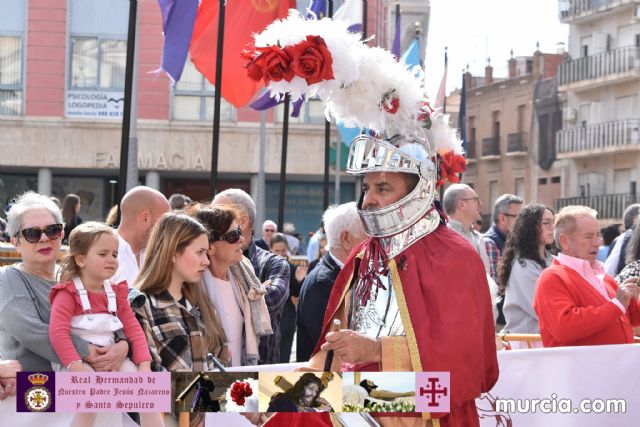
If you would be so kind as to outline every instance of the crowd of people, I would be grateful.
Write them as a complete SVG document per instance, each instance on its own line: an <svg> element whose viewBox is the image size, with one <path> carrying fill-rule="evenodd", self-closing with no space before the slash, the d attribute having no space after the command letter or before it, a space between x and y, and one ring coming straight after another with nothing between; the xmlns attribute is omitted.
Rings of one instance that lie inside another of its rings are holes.
<svg viewBox="0 0 640 427"><path fill-rule="evenodd" d="M313 265L291 263L289 241L270 220L263 223L261 239L254 238L255 203L243 190L231 189L218 194L211 203L170 204L163 194L142 185L129 191L121 202L121 222L115 229L105 223L85 222L77 216L79 203L73 195L65 198L63 211L50 198L30 191L16 198L7 213L7 232L21 257L21 263L3 268L0 277L0 340L1 398L15 393L15 371L56 369L76 371L204 371L214 369L213 358L230 367L289 362L296 334L296 361L305 361L329 349L339 352L339 360L361 365L385 362L385 347L368 346L360 337L327 335L325 312L337 304L330 297L341 270L353 269L354 254L363 250L367 236L355 202L328 208L316 236L317 252ZM607 263L615 266L616 277L605 273L605 267L598 259L603 250L602 233L594 211L585 207L568 207L556 213L549 207L537 203L526 205L520 197L507 194L496 199L492 224L483 236L473 228L480 215L481 201L474 189L464 184L453 184L444 193L443 201L448 227L467 241L478 256L488 288L494 292L494 326L503 332L541 334L543 346L609 344L633 342L633 327L640 325L638 274L640 270L640 227L635 226L640 205L631 205L622 219L629 229L609 242ZM370 189L363 201L377 207L385 202ZM64 240L70 247L61 264L57 265Z"/></svg>
<svg viewBox="0 0 640 427"><path fill-rule="evenodd" d="M510 194L504 194L496 199L493 209L493 223L483 235L472 227L480 218L482 204L475 190L465 184L453 184L444 192L444 205L450 219L448 225L466 239L476 250L484 262L488 276L497 283L496 314L496 327L499 332L517 334L540 334L544 347L557 346L599 344L616 344L633 342L634 329L640 325L639 288L636 284L640 275L640 228L636 226L640 205L634 204L627 208L622 218L626 231L620 233L621 223L600 228L595 210L582 206L568 206L556 214L552 208L536 203L525 205L523 198Z"/></svg>

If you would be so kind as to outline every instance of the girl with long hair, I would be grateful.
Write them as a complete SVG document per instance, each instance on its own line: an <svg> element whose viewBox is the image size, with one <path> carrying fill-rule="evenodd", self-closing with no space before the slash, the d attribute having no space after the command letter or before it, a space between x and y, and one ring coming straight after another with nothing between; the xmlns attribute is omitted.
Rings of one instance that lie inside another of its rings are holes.
<svg viewBox="0 0 640 427"><path fill-rule="evenodd" d="M550 265L552 258L549 248L553 241L554 212L543 204L530 204L524 208L517 219L513 229L509 234L504 251L500 259L498 267L498 280L501 285L506 287L503 311L506 322L504 331L512 333L539 333L538 319L533 307L533 300L536 282L543 270Z"/></svg>
<svg viewBox="0 0 640 427"><path fill-rule="evenodd" d="M200 286L200 280L209 263L207 252L209 245L209 236L202 224L187 215L168 213L161 218L152 230L146 251L147 255L134 285L148 297L144 305L135 310L147 338L152 358L151 368L155 371L209 371L215 369L207 356L211 354L224 362L228 362L228 353L226 347L226 338L217 314Z"/></svg>
<svg viewBox="0 0 640 427"><path fill-rule="evenodd" d="M220 206L213 208L205 208L197 211L194 216L203 224L210 234L208 254L210 261L209 268L203 274L202 287L220 314L231 352L231 366L257 365L259 360L259 342L261 336L272 334L269 312L264 299L265 288L256 276L250 260L243 256L242 246L244 241L235 210L227 206Z"/></svg>
<svg viewBox="0 0 640 427"><path fill-rule="evenodd" d="M70 235L74 228L83 223L83 219L79 215L81 207L81 200L79 196L75 194L69 194L63 199L62 208L62 214L65 226L64 228L65 236L63 240L63 244L69 244Z"/></svg>

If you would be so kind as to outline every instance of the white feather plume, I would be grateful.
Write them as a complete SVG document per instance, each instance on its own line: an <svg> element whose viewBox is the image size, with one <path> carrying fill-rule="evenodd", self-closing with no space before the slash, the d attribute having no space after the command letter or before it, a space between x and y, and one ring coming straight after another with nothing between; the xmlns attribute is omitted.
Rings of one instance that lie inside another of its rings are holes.
<svg viewBox="0 0 640 427"><path fill-rule="evenodd" d="M462 154L462 144L449 124L449 116L436 112L431 112L431 141L427 140L426 134L422 130L423 123L417 120L424 102L424 78L420 67L409 67L397 61L390 52L378 47L370 47L361 41L358 34L348 33L348 22L326 18L319 20L307 20L297 11L291 10L287 18L273 22L261 33L255 35L255 47L278 46L282 47L294 45L306 39L309 34L322 37L331 53L334 79L310 85L302 78L297 76L290 81L271 82L268 87L274 97L279 99L289 92L293 101L303 96L308 98L317 95L325 103L325 115L349 126L372 129L381 135L389 137L399 133L409 139L421 141L431 155L440 154L453 150L457 154ZM389 112L393 98L398 98L397 111ZM388 108L382 108L386 101Z"/></svg>

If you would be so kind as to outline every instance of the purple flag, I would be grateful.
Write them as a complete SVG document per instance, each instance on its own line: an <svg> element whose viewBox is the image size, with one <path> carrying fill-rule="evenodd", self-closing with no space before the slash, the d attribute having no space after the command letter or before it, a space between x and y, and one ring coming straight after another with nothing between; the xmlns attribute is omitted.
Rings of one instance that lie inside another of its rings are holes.
<svg viewBox="0 0 640 427"><path fill-rule="evenodd" d="M401 30L401 16L399 12L399 6L396 11L395 34L392 49L391 51L397 60L400 58Z"/></svg>
<svg viewBox="0 0 640 427"><path fill-rule="evenodd" d="M253 110L260 111L266 110L275 106L283 102L284 98L277 102L275 98L270 96L270 93L267 89L259 98L254 101L249 105ZM299 117L302 106L305 100L303 97L291 103L293 107L290 116L293 117Z"/></svg>
<svg viewBox="0 0 640 427"><path fill-rule="evenodd" d="M165 39L164 42L161 66L162 71L166 72L175 84L180 79L188 53L198 7L198 0L157 0L163 16L163 30Z"/></svg>

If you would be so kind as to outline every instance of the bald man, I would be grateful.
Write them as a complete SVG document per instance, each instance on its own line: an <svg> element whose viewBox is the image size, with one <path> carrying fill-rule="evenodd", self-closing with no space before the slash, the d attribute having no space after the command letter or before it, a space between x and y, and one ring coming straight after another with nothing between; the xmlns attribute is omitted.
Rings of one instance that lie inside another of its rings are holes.
<svg viewBox="0 0 640 427"><path fill-rule="evenodd" d="M136 186L127 192L121 202L121 221L117 231L119 238L118 260L119 268L113 279L116 283L122 280L126 280L131 288L144 260L144 253L152 228L163 214L170 211L170 205L166 197L157 190L144 186Z"/></svg>

